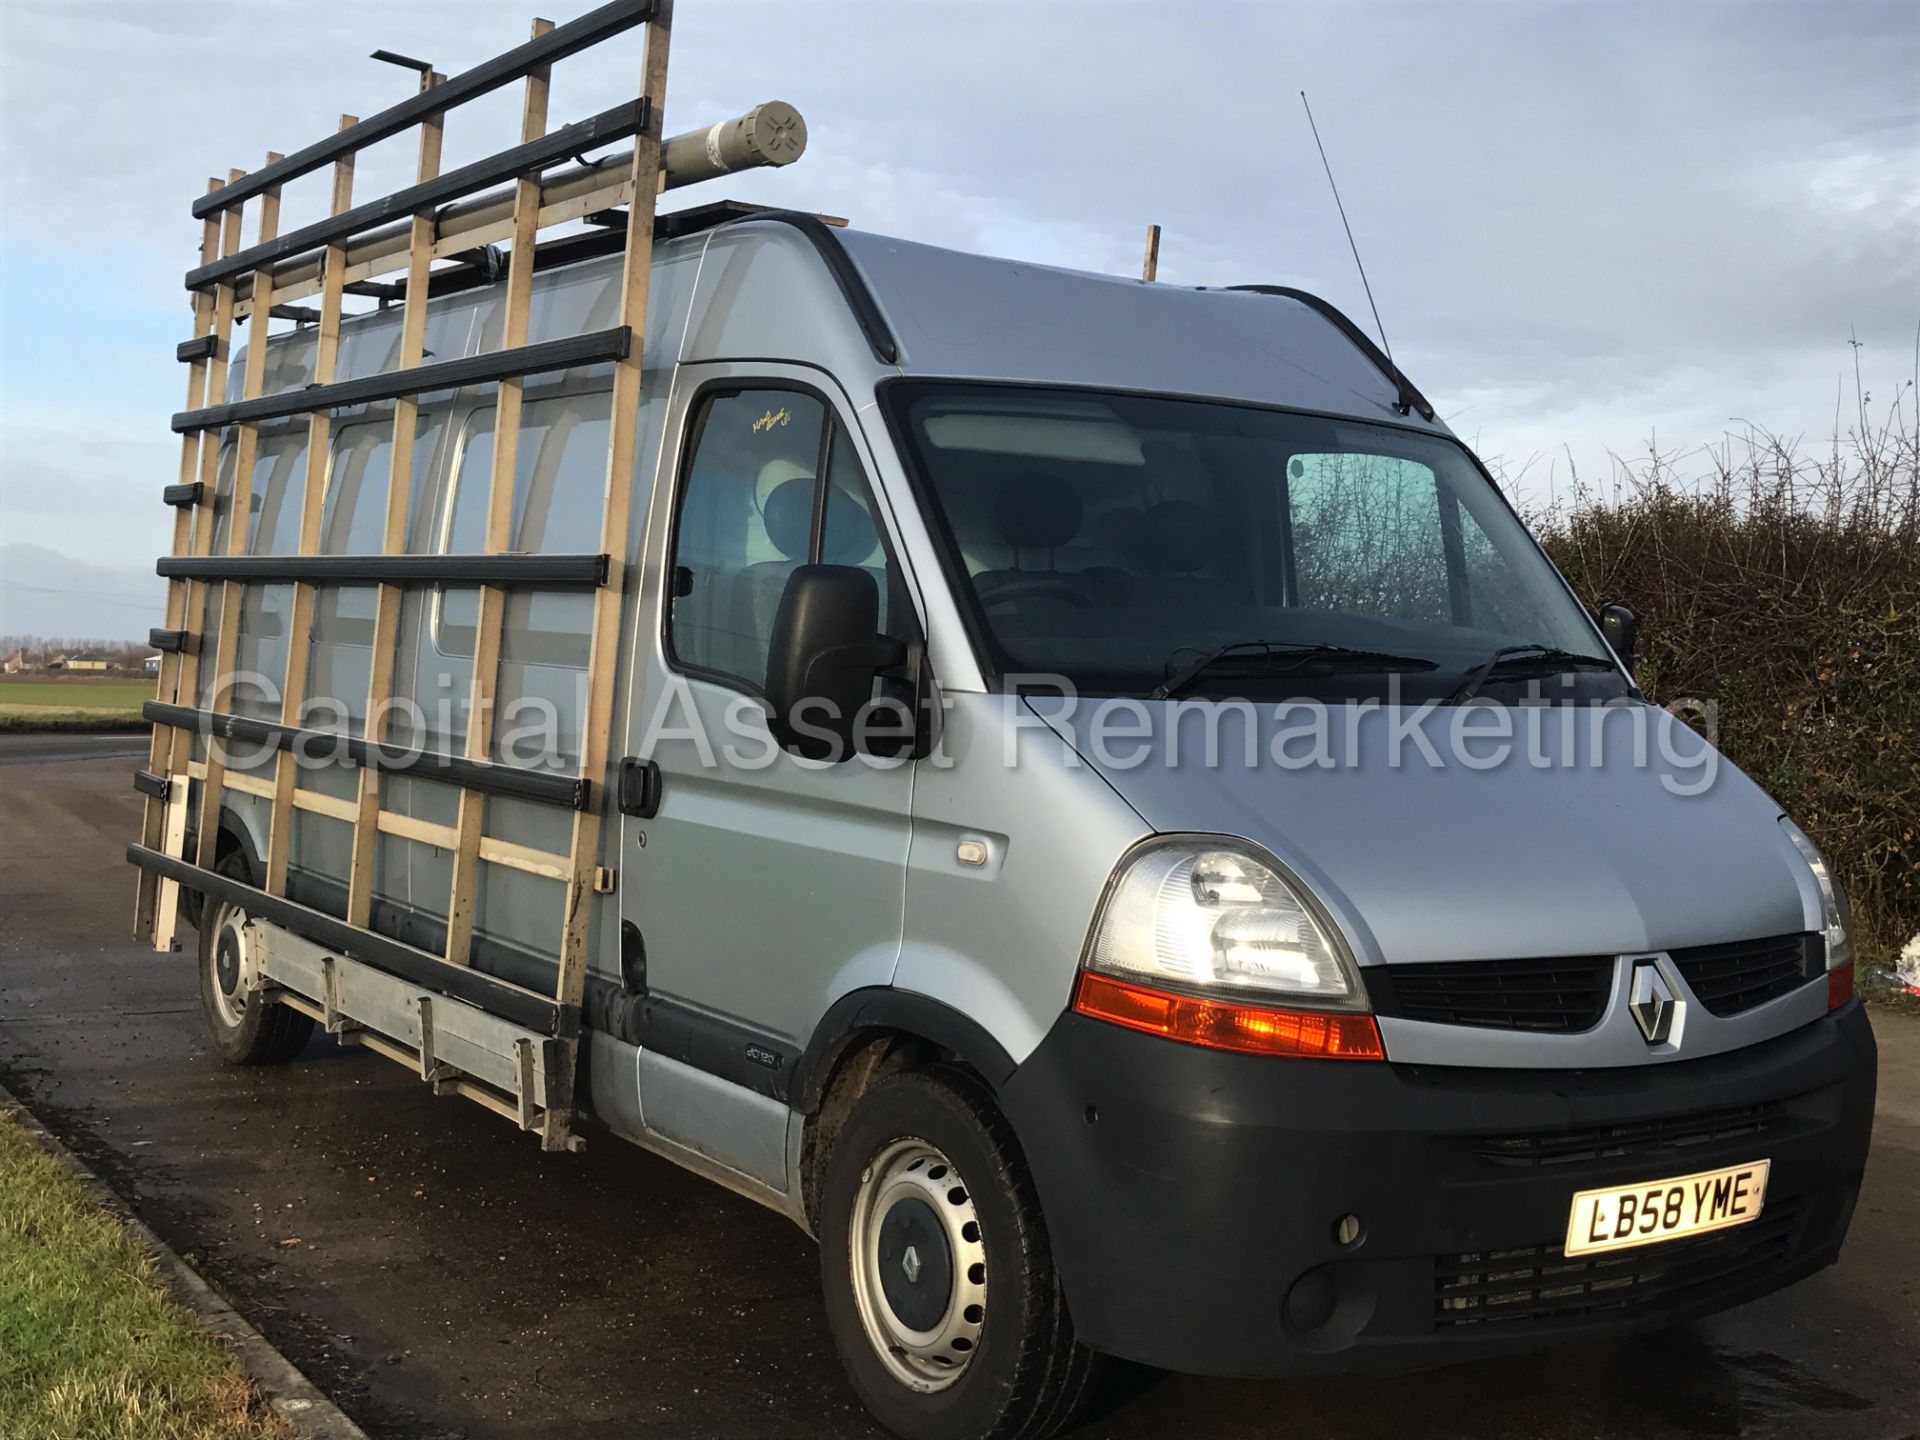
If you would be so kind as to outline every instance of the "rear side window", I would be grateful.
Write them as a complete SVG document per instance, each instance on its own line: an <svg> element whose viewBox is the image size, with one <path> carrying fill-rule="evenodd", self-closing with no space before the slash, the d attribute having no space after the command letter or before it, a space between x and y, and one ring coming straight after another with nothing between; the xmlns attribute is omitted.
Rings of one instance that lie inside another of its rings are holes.
<svg viewBox="0 0 1920 1440"><path fill-rule="evenodd" d="M250 504L248 553L258 555L296 555L307 462L306 427L260 438L257 446Z"/></svg>
<svg viewBox="0 0 1920 1440"><path fill-rule="evenodd" d="M335 438L323 509L319 549L322 554L373 555L382 552L390 484L393 424L389 417L342 427ZM313 638L319 644L372 645L378 593L371 586L322 586L316 595ZM443 424L439 415L421 414L416 432L409 489L410 503L404 543L415 544L417 518L432 484L431 467Z"/></svg>
<svg viewBox="0 0 1920 1440"><path fill-rule="evenodd" d="M508 550L529 553L599 553L608 463L609 422L607 392L535 400L524 405L517 448ZM484 550L490 477L493 462L495 409L477 411L465 426L439 547L446 554L478 554ZM582 664L591 599L578 594L511 591L507 615L510 649L549 647L544 653L557 663ZM444 588L437 609L434 638L442 654L471 656L478 609L477 587Z"/></svg>
<svg viewBox="0 0 1920 1440"><path fill-rule="evenodd" d="M883 629L906 609L897 597L898 579L882 545L865 476L846 432L819 398L804 392L770 387L711 392L693 417L674 537L672 601L666 630L669 653L679 665L739 682L756 693L764 687L773 622L788 579L797 566L811 562L856 566L872 574L880 598Z"/></svg>
<svg viewBox="0 0 1920 1440"><path fill-rule="evenodd" d="M335 438L330 474L324 501L320 548L326 554L378 554L382 551L390 480L393 422L383 417L379 421L343 426ZM405 534L413 535L412 515L417 514L432 481L431 464L442 424L439 415L422 414L417 424L409 486L410 514Z"/></svg>

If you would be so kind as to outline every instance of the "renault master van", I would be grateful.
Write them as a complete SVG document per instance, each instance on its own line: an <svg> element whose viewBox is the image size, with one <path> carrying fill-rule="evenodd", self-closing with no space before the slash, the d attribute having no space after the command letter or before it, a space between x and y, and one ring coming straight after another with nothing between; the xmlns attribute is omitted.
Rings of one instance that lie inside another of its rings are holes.
<svg viewBox="0 0 1920 1440"><path fill-rule="evenodd" d="M1415 1369L1663 1328L1775 1291L1835 1261L1861 1185L1876 1079L1844 894L1819 851L1773 800L1634 685L1632 614L1583 608L1475 458L1404 375L1335 308L1302 290L1155 284L965 254L727 202L654 215L657 190L798 155L805 132L785 105L663 142L667 0L613 0L451 80L426 70L418 95L203 195L183 441L162 659L141 837L139 930L170 950L177 913L198 924L197 979L214 1045L230 1064L295 1061L317 1027L500 1113L559 1153L618 1136L779 1211L818 1240L827 1317L854 1391L887 1427L916 1440L1040 1438L1070 1426L1118 1363L1229 1377ZM650 34L637 98L547 134L550 64L642 23ZM522 143L441 175L438 131L449 107L524 81ZM353 207L356 151L418 128L418 183ZM332 214L281 232L280 185L331 165ZM629 155L556 167L626 137Z"/></svg>
<svg viewBox="0 0 1920 1440"><path fill-rule="evenodd" d="M1039 1436L1072 1418L1108 1357L1220 1377L1419 1368L1665 1327L1779 1289L1835 1260L1867 1155L1876 1052L1857 1000L1846 901L1821 855L1774 801L1634 687L1626 617L1595 623L1468 450L1347 320L1310 295L1156 285L958 253L784 215L730 210L695 221L655 250L616 713L602 859L619 886L596 900L584 1001L585 1107L607 1128L781 1211L818 1238L830 1323L855 1389L881 1420L908 1437ZM321 808L300 811L283 911L241 889L206 894L200 953L209 1025L231 1060L290 1059L325 1001L318 956L343 991L394 975L385 946L437 947L446 934L449 852L406 837L456 817L433 777L395 770L367 946L301 919L345 915L349 834ZM594 543L609 367L589 364L528 383L514 494L514 550L572 552ZM551 754L497 757L546 774L577 760L588 605L557 592L511 600L499 660L502 711L552 714ZM496 404L491 389L429 395L421 405L409 554L470 551ZM396 662L421 755L460 755L467 717L434 708L473 664L475 587L409 590ZM472 969L515 986L551 986L552 878L491 868L473 920ZM329 556L367 553L384 487L386 413L336 416L323 536ZM313 613L311 684L357 733L372 636L367 591L340 588ZM612 302L614 267L592 259L542 267L533 290L534 339L594 331ZM262 427L249 554L284 553L305 430ZM441 357L483 351L499 297L484 284L433 301L426 339ZM267 797L229 789L218 820L223 876L258 884ZM275 674L290 586L249 588L239 623L244 669ZM528 844L566 821L532 799L493 798L489 834ZM392 320L348 324L346 373L377 372L395 341ZM350 800L352 760L303 767L300 785ZM293 337L268 362L290 388L311 368L312 344ZM436 1033L460 1003L434 990Z"/></svg>

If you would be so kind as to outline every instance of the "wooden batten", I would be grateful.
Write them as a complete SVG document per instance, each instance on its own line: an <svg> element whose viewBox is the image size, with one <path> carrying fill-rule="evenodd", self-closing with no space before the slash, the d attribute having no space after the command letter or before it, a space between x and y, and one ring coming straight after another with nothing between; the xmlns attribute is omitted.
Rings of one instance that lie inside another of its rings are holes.
<svg viewBox="0 0 1920 1440"><path fill-rule="evenodd" d="M141 870L136 897L135 936L142 939L152 937L161 882L154 874ZM152 848L163 845L172 795L165 798L147 797L144 802L140 842ZM181 506L175 508L170 554L190 553L194 528L204 514L210 524L211 505ZM182 435L178 483L191 484L199 472L199 453L202 443L217 448L218 436L193 432ZM190 581L175 579L168 582L164 626L171 630L187 630ZM162 702L175 703L183 651L163 651L154 696ZM148 771L169 777L173 734L156 726L150 736ZM189 365L187 409L205 404L211 357L196 357ZM193 338L200 341L213 335L215 295L199 291L193 299ZM201 264L219 255L221 222L219 214L210 214L202 221ZM209 178L209 192L219 188L220 180Z"/></svg>
<svg viewBox="0 0 1920 1440"><path fill-rule="evenodd" d="M494 729L495 695L506 592L495 585L480 588L464 752L471 759L489 759ZM512 549L511 526L524 380L518 377L500 381L496 401L484 549L492 555ZM472 932L478 878L479 840L484 823L485 796L465 789L459 797L449 902L445 957L450 963L466 965ZM540 191L536 176L523 176L516 182L513 237L503 306L500 348L507 349L525 345L529 328L534 251L539 219ZM526 77L521 128L522 144L539 138L546 132L551 72L543 67ZM532 26L534 39L554 28L551 21L536 20Z"/></svg>
<svg viewBox="0 0 1920 1440"><path fill-rule="evenodd" d="M318 554L326 490L331 483L331 412L322 410L310 414L297 553L304 556ZM309 583L294 583L281 694L281 723L298 726L304 704L316 587ZM277 756L266 860L266 888L270 894L285 895L298 766L293 752L284 749ZM316 337L312 384L330 384L336 376L344 295L345 250L329 246L323 254L323 301ZM329 212L336 215L351 207L355 156L350 151L334 165ZM339 128L344 131L358 123L358 116L342 115Z"/></svg>
<svg viewBox="0 0 1920 1440"><path fill-rule="evenodd" d="M364 730L369 741L385 740L392 706L402 592L397 585L383 584L378 587ZM418 415L418 399L408 394L395 402L382 553L397 556L406 550ZM369 924L379 833L380 773L367 766L360 771L349 874L348 922L359 927ZM422 362L427 314L427 278L432 258L433 216L429 213L415 215L410 222L408 280L397 365L405 369ZM419 126L416 180L428 180L439 174L445 115L436 111ZM447 78L435 71L422 75L422 90L433 89Z"/></svg>
<svg viewBox="0 0 1920 1440"><path fill-rule="evenodd" d="M202 663L211 670L207 709L217 714L225 708L227 685L238 650L238 630L245 586L241 581L224 581L217 638L202 637ZM227 502L229 518L227 553L232 557L246 554L249 543L253 473L258 451L258 426L244 423L237 427L232 484ZM242 399L252 399L264 393L272 286L271 273L254 272L255 306L248 318L248 351L243 372ZM202 783L200 803L202 814L218 815L225 771L223 746L210 739L207 749L207 774ZM274 185L261 193L257 240L263 244L278 235L280 188ZM204 824L197 831L197 864L211 870L217 860L217 825ZM267 156L269 166L285 157L275 152Z"/></svg>
<svg viewBox="0 0 1920 1440"><path fill-rule="evenodd" d="M176 656L173 693L183 703L193 704L198 692L207 606L207 585L191 580L184 585L181 628L194 632L196 640ZM203 434L196 449L201 502L192 508L191 554L201 557L211 555L216 519L216 496L221 445L217 434ZM227 385L234 314L234 290L230 284L215 287L209 331L216 344L206 363L203 392L209 400L223 397ZM155 914L150 931L153 948L168 953L176 947L180 887L164 877L158 882ZM178 728L166 731L164 768L155 771L171 777L183 777L192 749L192 734ZM168 806L181 812L177 818L170 813L163 827L167 854L179 856L184 842L185 783L171 783ZM245 207L236 204L219 214L219 252L222 257L239 253ZM152 752L160 753L162 732L157 726ZM243 177L246 171L229 170L228 183Z"/></svg>
<svg viewBox="0 0 1920 1440"><path fill-rule="evenodd" d="M619 304L619 323L630 326L633 339L628 356L616 365L612 384L608 467L601 544L613 567L607 583L595 594L582 739L582 772L599 796L606 793L614 683L618 663L621 597L625 586L635 455L641 406L643 355L671 27L672 0L661 0L647 31L641 89L650 102L648 126L636 140L631 166L635 200L629 205ZM556 992L563 1019L562 1059L555 1082L557 1092L542 1131L545 1149L568 1148L579 1037L578 1023L585 983L603 804L574 813Z"/></svg>

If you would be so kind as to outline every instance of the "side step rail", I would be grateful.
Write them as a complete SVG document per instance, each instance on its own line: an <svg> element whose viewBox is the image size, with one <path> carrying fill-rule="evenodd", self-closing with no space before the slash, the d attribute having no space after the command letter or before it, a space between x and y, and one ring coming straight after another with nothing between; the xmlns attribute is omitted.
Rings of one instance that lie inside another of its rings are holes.
<svg viewBox="0 0 1920 1440"><path fill-rule="evenodd" d="M343 1044L357 1044L411 1068L439 1094L456 1094L476 1101L542 1137L544 1147L579 1151L585 1144L571 1129L574 1054L565 1039L562 1011L550 998L470 968L447 966L439 956L135 843L128 848L128 859L146 872L240 908L248 934L242 978L249 994L283 1003L318 1021ZM556 1146L551 1134L562 1119L564 1137Z"/></svg>
<svg viewBox="0 0 1920 1440"><path fill-rule="evenodd" d="M530 1132L543 1131L554 1107L569 1103L570 1088L561 1082L567 1054L558 1039L512 1023L489 1011L402 980L372 966L333 953L267 921L251 917L248 951L256 959L255 992L313 1017L343 1044L356 1044L411 1068L439 1094L457 1094L479 1102ZM570 1131L565 1148L578 1151L585 1143Z"/></svg>

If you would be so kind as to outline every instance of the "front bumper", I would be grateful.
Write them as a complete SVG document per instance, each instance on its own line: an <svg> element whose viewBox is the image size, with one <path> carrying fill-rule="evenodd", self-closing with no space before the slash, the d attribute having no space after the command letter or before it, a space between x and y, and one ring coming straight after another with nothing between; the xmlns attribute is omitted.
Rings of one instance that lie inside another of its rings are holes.
<svg viewBox="0 0 1920 1440"><path fill-rule="evenodd" d="M1028 1156L1077 1333L1092 1348L1175 1371L1266 1377L1329 1370L1421 1368L1639 1331L1711 1313L1779 1288L1835 1261L1848 1226L1868 1151L1877 1051L1858 1001L1785 1036L1711 1059L1624 1069L1552 1071L1488 1070L1246 1056L1181 1044L1065 1013L999 1096ZM1560 1253L1572 1194L1746 1163L1772 1160L1764 1213L1743 1227L1570 1261ZM1343 1216L1359 1217L1361 1238L1343 1247L1335 1233Z"/></svg>

